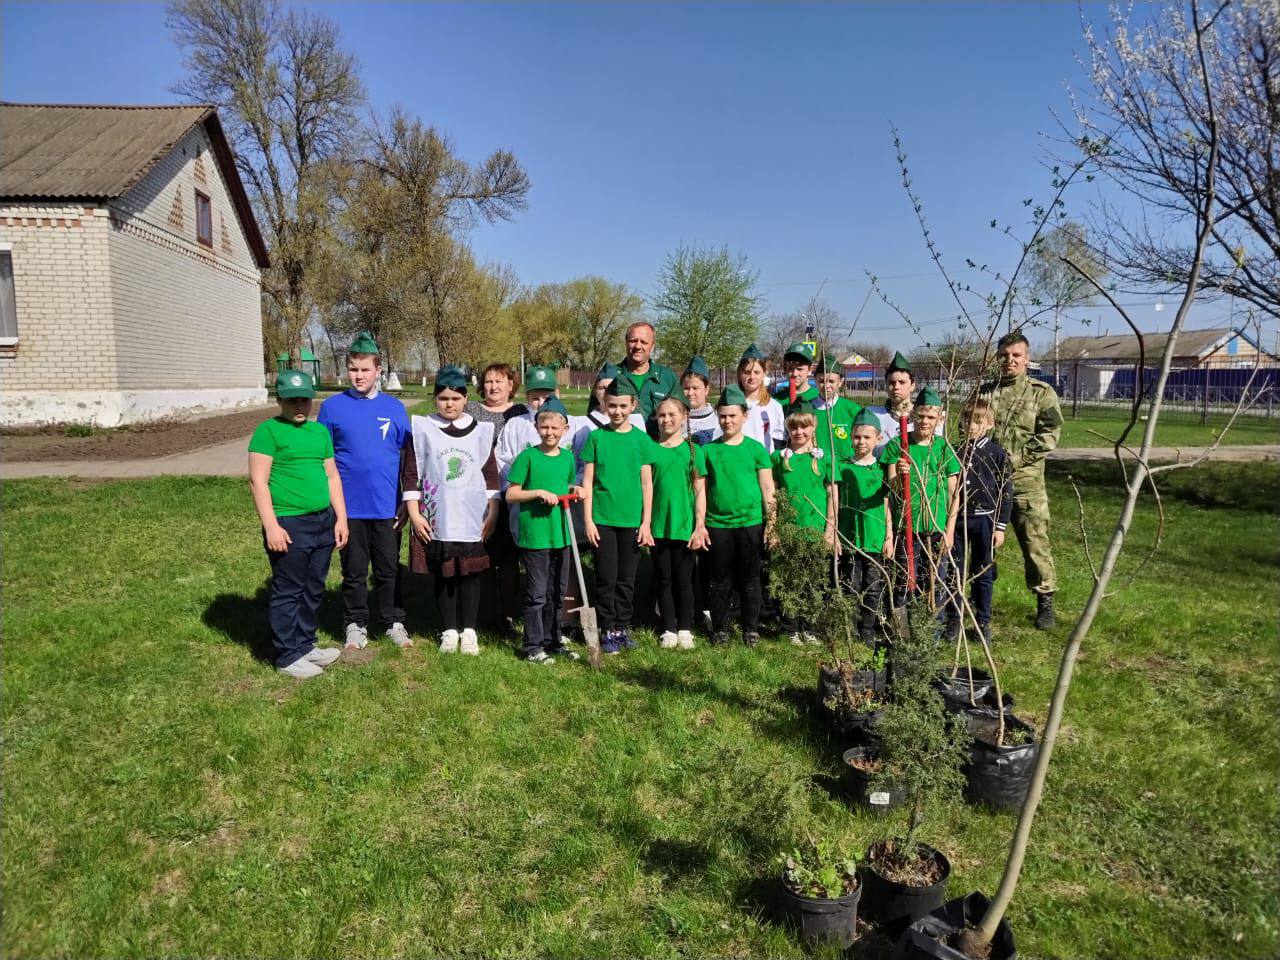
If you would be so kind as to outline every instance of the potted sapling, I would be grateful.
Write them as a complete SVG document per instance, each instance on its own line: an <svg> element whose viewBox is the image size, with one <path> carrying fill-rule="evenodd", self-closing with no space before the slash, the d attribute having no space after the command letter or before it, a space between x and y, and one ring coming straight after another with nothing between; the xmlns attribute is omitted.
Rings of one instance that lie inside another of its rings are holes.
<svg viewBox="0 0 1280 960"><path fill-rule="evenodd" d="M856 938L857 910L862 891L858 870L858 854L841 848L831 840L820 840L780 855L777 862L781 872L782 906L804 939L812 942L833 944L842 949L849 947Z"/></svg>

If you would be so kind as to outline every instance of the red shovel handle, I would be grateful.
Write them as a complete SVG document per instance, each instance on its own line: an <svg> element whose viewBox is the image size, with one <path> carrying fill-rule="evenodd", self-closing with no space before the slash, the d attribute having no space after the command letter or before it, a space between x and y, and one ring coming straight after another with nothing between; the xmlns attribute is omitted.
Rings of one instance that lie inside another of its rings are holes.
<svg viewBox="0 0 1280 960"><path fill-rule="evenodd" d="M581 498L578 494L570 493L571 494L560 495L558 498L559 503L562 507L566 507L572 503L581 499Z"/></svg>
<svg viewBox="0 0 1280 960"><path fill-rule="evenodd" d="M914 550L911 481L910 472L903 474L903 528L905 541L907 588L909 592L914 591L916 584L916 575ZM908 420L905 415L899 418L899 428L900 450L903 455L908 456Z"/></svg>

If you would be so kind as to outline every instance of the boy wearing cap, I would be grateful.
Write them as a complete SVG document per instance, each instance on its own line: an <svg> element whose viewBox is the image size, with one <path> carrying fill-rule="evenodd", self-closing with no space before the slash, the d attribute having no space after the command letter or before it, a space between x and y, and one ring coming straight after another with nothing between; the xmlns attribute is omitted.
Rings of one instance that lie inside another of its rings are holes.
<svg viewBox="0 0 1280 960"><path fill-rule="evenodd" d="M894 514L899 531L897 557L900 570L894 593L894 606L905 606L909 594L906 581L906 537L901 535L903 526L902 495L903 477L908 478L911 492L912 522L917 593L927 585L936 607L947 575L949 553L954 541L958 479L961 467L953 448L945 439L934 434L942 409L941 399L932 388L924 387L916 397L913 412L913 426L905 451L897 437L889 441L880 456L880 462L887 466L890 489L894 496Z"/></svg>
<svg viewBox="0 0 1280 960"><path fill-rule="evenodd" d="M813 402L814 411L817 417L816 442L838 464L849 462L853 454L852 441L853 424L857 415L863 408L858 404L842 396L841 392L844 386L844 375L837 357L832 354L826 354L816 367L816 378L818 385L818 396Z"/></svg>
<svg viewBox="0 0 1280 960"><path fill-rule="evenodd" d="M345 546L349 535L341 480L336 466L331 436L326 428L309 420L315 389L310 373L288 370L282 372L276 384L280 415L259 425L250 440L248 450L249 483L272 571L268 619L276 654L275 665L283 673L298 678L315 677L340 656L338 649L315 647L319 612L332 551Z"/></svg>
<svg viewBox="0 0 1280 960"><path fill-rule="evenodd" d="M401 400L378 390L381 369L379 349L371 334L361 333L350 345L346 361L350 388L323 401L316 421L329 430L346 499L349 531L347 546L340 551L343 581L345 647L358 650L368 645L368 589L371 562L379 612L387 637L400 648L413 645L405 626L400 577L400 538L398 517L402 500L419 499L420 491L400 489L402 459L411 448L412 435L407 412Z"/></svg>
<svg viewBox="0 0 1280 960"><path fill-rule="evenodd" d="M840 576L842 584L848 584L860 604L859 635L864 644L874 645L883 601L886 566L893 554L893 538L888 486L884 469L873 451L880 441L879 419L870 409L861 409L853 419L851 442L851 459L842 465L840 475L840 502L837 522L840 536Z"/></svg>
<svg viewBox="0 0 1280 960"><path fill-rule="evenodd" d="M911 416L915 380L909 362L901 352L896 352L885 372L886 403L882 406L874 406L869 408L878 415L881 427L881 441L875 453L879 456L889 441L898 436L900 428L900 418L905 415L908 419L908 432L914 431L914 422ZM935 435L943 436L945 418L945 410L935 426Z"/></svg>
<svg viewBox="0 0 1280 960"><path fill-rule="evenodd" d="M815 358L814 345L808 342L794 342L787 349L783 357L784 371L787 376L787 383L779 390L775 392L775 397L782 407L785 417L797 412L814 412L814 403L819 395L818 390L810 384L809 379L814 370Z"/></svg>

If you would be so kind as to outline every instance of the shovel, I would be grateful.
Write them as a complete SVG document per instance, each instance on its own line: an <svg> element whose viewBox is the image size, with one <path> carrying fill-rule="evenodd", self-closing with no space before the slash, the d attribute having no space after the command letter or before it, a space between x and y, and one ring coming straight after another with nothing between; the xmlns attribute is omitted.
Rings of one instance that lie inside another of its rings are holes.
<svg viewBox="0 0 1280 960"><path fill-rule="evenodd" d="M905 542L907 590L909 594L915 591L916 584L916 570L914 550L911 481L910 470L903 478L903 531ZM909 457L907 436L908 430L908 420L906 416L902 416L899 421L900 450Z"/></svg>
<svg viewBox="0 0 1280 960"><path fill-rule="evenodd" d="M575 493L558 497L574 562L580 594L581 604L576 610L568 611L578 613L587 653L588 662L593 669L601 669L602 659L597 618L594 607L589 606L581 559L570 515L570 504L579 498Z"/></svg>

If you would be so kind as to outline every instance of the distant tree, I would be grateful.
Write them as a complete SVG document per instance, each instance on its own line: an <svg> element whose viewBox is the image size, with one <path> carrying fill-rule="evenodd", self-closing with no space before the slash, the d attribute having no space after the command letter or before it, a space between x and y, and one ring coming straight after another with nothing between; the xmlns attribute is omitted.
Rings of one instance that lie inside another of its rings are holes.
<svg viewBox="0 0 1280 960"><path fill-rule="evenodd" d="M867 359L870 363L879 367L887 366L895 353L894 349L884 344L854 341L845 346L846 355L856 353Z"/></svg>
<svg viewBox="0 0 1280 960"><path fill-rule="evenodd" d="M668 257L658 277L658 292L651 301L657 320L657 343L663 358L671 364L682 364L694 355L704 356L712 367L733 365L749 342L756 338L760 325L761 297L756 293L757 273L749 269L744 255L731 255L727 249L701 249L682 246Z"/></svg>
<svg viewBox="0 0 1280 960"><path fill-rule="evenodd" d="M1027 286L1033 306L1048 310L1052 316L1053 341L1050 356L1053 362L1053 376L1058 378L1058 362L1057 349L1060 336L1061 316L1066 309L1095 302L1096 283L1102 280L1107 271L1100 257L1091 244L1085 226L1066 219L1036 239L1027 268Z"/></svg>
<svg viewBox="0 0 1280 960"><path fill-rule="evenodd" d="M644 299L624 284L612 282L597 276L589 276L569 281L563 285L563 296L570 313L570 359L576 366L595 371L606 361L620 355L624 332L631 323L644 319Z"/></svg>
<svg viewBox="0 0 1280 960"><path fill-rule="evenodd" d="M825 300L814 298L803 308L783 314L776 314L771 317L763 334L762 347L771 358L779 359L791 343L808 339L816 340L823 352L832 351L842 354L847 333L847 321ZM812 328L812 338L805 333Z"/></svg>

